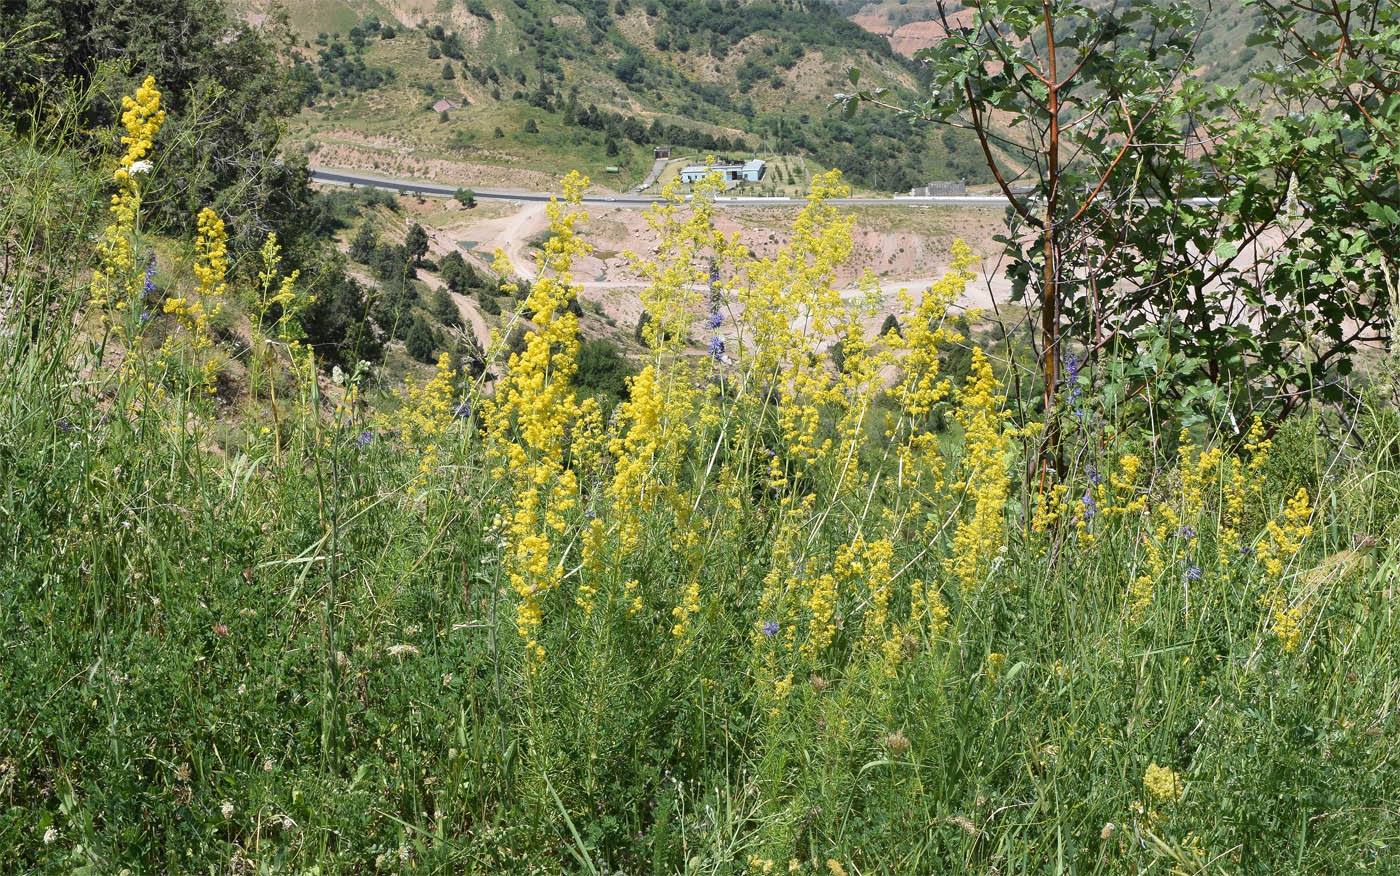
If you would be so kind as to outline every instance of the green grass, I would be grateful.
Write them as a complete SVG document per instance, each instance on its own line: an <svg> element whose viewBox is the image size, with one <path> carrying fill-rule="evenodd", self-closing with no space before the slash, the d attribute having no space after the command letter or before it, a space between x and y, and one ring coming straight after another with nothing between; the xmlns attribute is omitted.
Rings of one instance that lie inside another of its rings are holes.
<svg viewBox="0 0 1400 876"><path fill-rule="evenodd" d="M1340 454L1309 416L1287 423L1249 487L1242 531L1249 546L1299 486L1315 496L1314 531L1276 577L1228 543L1230 566L1218 561L1221 484L1209 482L1190 535L1169 530L1148 606L1135 616L1128 595L1165 508L1183 503L1173 423L1152 431L1125 418L1102 427L1091 387L1068 434L1070 517L1047 535L1026 530L1025 450L1010 446L1005 534L980 585L962 589L944 565L969 501L955 485L894 531L892 623L911 615L907 581L928 581L949 605L948 627L896 630L893 661L864 639L872 604L858 575L841 591L834 642L809 659L787 651L784 637L809 622L800 603L773 615L762 593L805 576L774 548L786 532L818 573L859 533L873 539L914 496L886 460L882 429L862 451L859 490L838 487L840 466L791 467L792 488L770 486L767 450L789 453L760 393L719 397L736 420L687 420L696 441L650 475L651 502L615 505L599 485L615 474L577 459L583 503L610 527L638 512L643 540L635 551L608 552L598 579L574 574L543 599L545 662L531 667L516 629L511 541L503 520L519 500L521 481L500 476L473 421L452 419L427 451L397 426L333 408L341 388L289 375L278 421L258 399L216 419L189 377L131 358L167 397L98 363L95 315L82 313L89 237L104 219L98 178L66 153L5 140L0 156L0 238L13 242L0 370L0 857L16 872L744 873L796 864L800 873L1380 873L1400 871L1396 705L1400 631L1393 611L1399 486L1396 411L1378 402L1356 412L1367 454ZM1090 460L1111 474L1119 451L1143 452L1148 516L1103 514L1078 532ZM1309 598L1302 645L1284 649L1259 598L1277 584L1296 592L1329 568ZM1181 774L1181 799L1155 800L1143 785L1152 763ZM578 506L566 512L569 569L590 519ZM700 593L685 639L671 632L689 580ZM964 443L956 426L939 436L939 457L959 466ZM574 602L578 580L605 582L591 615ZM784 513L787 490L821 497L806 514ZM1371 553L1328 561L1361 534L1378 539ZM712 447L735 483L708 480ZM633 613L625 580L637 580L641 609ZM757 631L780 616L773 640Z"/></svg>

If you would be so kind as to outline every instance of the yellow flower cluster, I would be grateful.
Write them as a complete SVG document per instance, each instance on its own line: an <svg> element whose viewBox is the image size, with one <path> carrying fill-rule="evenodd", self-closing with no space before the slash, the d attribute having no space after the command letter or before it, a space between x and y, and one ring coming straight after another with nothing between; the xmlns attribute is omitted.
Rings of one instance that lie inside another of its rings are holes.
<svg viewBox="0 0 1400 876"><path fill-rule="evenodd" d="M538 640L544 597L564 580L562 538L568 529L567 514L578 505L577 473L565 464L567 431L581 413L571 384L579 342L577 317L567 309L577 292L570 273L574 259L591 251L575 229L587 216L576 208L589 180L573 172L563 181L564 203L553 199L547 209L552 233L538 259L540 271L524 304L536 327L525 335L525 350L510 357L508 373L497 388L495 397L484 409L490 450L497 463L492 475L508 481L512 492L506 525L507 549L506 569L517 598L517 628L532 662L543 661L546 652Z"/></svg>
<svg viewBox="0 0 1400 876"><path fill-rule="evenodd" d="M252 344L249 373L250 395L257 398L262 377L268 370L280 367L275 345L269 343L268 332L272 331L277 341L285 346L292 370L306 379L311 379L314 365L311 348L301 343L304 334L297 317L302 310L314 302L314 296L297 294L296 284L300 276L299 269L280 277L281 250L275 233L269 233L260 250L262 266L258 274L258 285L255 296L251 302ZM358 395L358 386L351 384L336 409L337 420L346 411L353 411ZM274 418L276 416L276 381L269 381ZM266 320L276 310L276 323L270 329Z"/></svg>
<svg viewBox="0 0 1400 876"><path fill-rule="evenodd" d="M1037 503L1031 522L1031 531L1035 533L1052 533L1056 531L1070 510L1068 499L1069 484L1064 483L1050 483Z"/></svg>
<svg viewBox="0 0 1400 876"><path fill-rule="evenodd" d="M609 451L615 460L614 474L608 489L608 495L619 518L618 546L619 558L625 558L640 546L642 530L641 510L656 502L653 473L653 467L664 436L662 421L665 405L653 365L647 365L630 383L630 399L621 405L618 412L619 420L626 424L625 431L610 441Z"/></svg>
<svg viewBox="0 0 1400 876"><path fill-rule="evenodd" d="M714 227L715 206L711 198L724 187L720 175L716 172L696 183L688 203L678 180L663 188L661 201L646 212L647 225L658 235L657 255L644 260L628 252L635 275L647 284L641 294L641 302L650 319L642 330L643 339L657 362L662 356L680 353L686 347L693 321L705 304L704 289L714 271L745 256L747 252L739 242L737 233L727 236Z"/></svg>
<svg viewBox="0 0 1400 876"><path fill-rule="evenodd" d="M267 333L265 321L275 307L277 312L277 337L283 341L293 339L295 319L298 312L315 301L313 297L299 297L296 292L296 283L300 275L300 269L295 270L278 280L281 250L275 232L269 232L260 251L263 267L258 276L260 286L254 308L255 327L259 333Z"/></svg>
<svg viewBox="0 0 1400 876"><path fill-rule="evenodd" d="M1311 520L1312 512L1308 492L1301 487L1285 505L1282 523L1272 519L1268 521L1263 535L1256 546L1256 554L1268 578L1277 582L1260 598L1268 616L1268 624L1285 653L1295 653L1303 640L1305 618L1310 610L1310 596L1306 593L1290 598L1284 585L1278 581L1283 572L1285 564L1299 551L1312 530Z"/></svg>
<svg viewBox="0 0 1400 876"><path fill-rule="evenodd" d="M444 352L437 359L434 376L420 388L410 377L403 391L394 391L401 405L396 410L377 418L377 425L389 431L397 433L400 441L418 460L417 473L405 491L412 497L427 484L439 457L441 440L454 420L453 411L456 372L452 369L450 356Z"/></svg>
<svg viewBox="0 0 1400 876"><path fill-rule="evenodd" d="M127 132L121 139L121 144L128 148L121 161L122 168L129 170L136 162L144 159L151 149L154 138L165 120L165 112L160 107L161 93L156 89L154 76L148 76L133 96L124 96L122 101L123 113L121 121Z"/></svg>
<svg viewBox="0 0 1400 876"><path fill-rule="evenodd" d="M1136 538L1143 552L1139 571L1128 584L1124 616L1129 623L1139 623L1153 602L1156 587L1171 566L1178 567L1189 582L1203 575L1198 551L1201 539L1212 535L1219 569L1228 570L1241 554L1253 554L1264 576L1272 581L1260 599L1266 610L1267 624L1288 651L1295 650L1301 639L1301 624L1309 609L1307 594L1292 599L1278 581L1288 561L1299 552L1312 530L1308 491L1301 489L1288 501L1280 518L1267 521L1252 547L1242 543L1247 520L1266 500L1258 491L1270 450L1263 423L1257 417L1247 431L1240 456L1228 454L1222 449L1199 449L1184 430L1181 434L1177 469L1167 480L1167 493L1149 509L1147 492L1137 486L1143 462L1135 455L1123 455L1096 492L1102 514L1142 514L1143 525Z"/></svg>
<svg viewBox="0 0 1400 876"><path fill-rule="evenodd" d="M978 257L964 241L957 239L952 246L953 259L949 271L926 291L916 307L906 293L901 293L901 304L913 313L906 321L902 339L897 335L889 340L902 355L900 361L903 372L892 393L912 430L924 425L935 404L949 398L951 387L947 378L940 379L940 358L943 345L962 342L964 338L956 330L945 324L948 307L965 291L967 284L975 277L971 270L978 264Z"/></svg>
<svg viewBox="0 0 1400 876"><path fill-rule="evenodd" d="M682 593L681 600L671 611L675 621L671 629L671 635L683 641L690 631L691 618L700 610L700 595L698 575L692 572L688 582Z"/></svg>
<svg viewBox="0 0 1400 876"><path fill-rule="evenodd" d="M1004 429L1004 416L1001 411L1001 385L985 355L974 347L967 384L957 393L958 407L954 415L963 429L966 448L962 468L967 500L972 504L971 515L959 523L953 537L952 556L945 561L948 570L964 588L972 588L987 581L993 560L1005 543L1005 509L1009 488L1006 458L1011 449L1009 437Z"/></svg>
<svg viewBox="0 0 1400 876"><path fill-rule="evenodd" d="M838 589L836 578L829 571L806 582L808 619L807 636L801 647L802 655L813 660L832 640L835 634L834 619Z"/></svg>
<svg viewBox="0 0 1400 876"><path fill-rule="evenodd" d="M226 292L227 256L227 234L223 220L210 208L206 207L198 213L195 246L195 260L193 268L197 283L193 296L167 298L163 311L175 315L190 333L194 346L200 348L209 345L208 319L219 312L222 305L220 300Z"/></svg>
<svg viewBox="0 0 1400 876"><path fill-rule="evenodd" d="M839 456L832 456L832 439L817 440L822 407L840 404L846 413L862 412L869 403L849 396L869 369L861 367L865 346L835 287L836 269L851 254L851 219L841 217L826 199L848 195L848 188L832 173L815 181L808 203L795 223L792 243L755 274L762 278L759 288L786 281L784 308L790 316L786 330L757 336L756 359L779 362L782 397L777 416L787 445L788 458L806 468L822 460L837 462L850 458L844 441ZM846 353L844 365L847 381L834 380L825 364L810 354L818 342L839 335ZM769 349L772 343L784 343L783 349Z"/></svg>
<svg viewBox="0 0 1400 876"><path fill-rule="evenodd" d="M911 582L911 599L910 622L911 628L916 629L931 637L940 636L948 627L949 609L937 588L926 583L921 579L916 579Z"/></svg>
<svg viewBox="0 0 1400 876"><path fill-rule="evenodd" d="M1266 524L1264 534L1255 548L1257 557L1269 577L1275 578L1282 574L1284 566L1301 548L1304 540L1311 534L1312 528L1310 521L1312 510L1307 490L1301 487L1286 504L1282 523L1272 519Z"/></svg>
<svg viewBox="0 0 1400 876"><path fill-rule="evenodd" d="M97 250L98 262L90 282L91 302L99 309L124 310L141 290L140 276L136 269L132 236L137 230L142 189L136 177L150 169L145 159L153 147L153 141L165 119L165 111L160 108L161 93L155 88L155 78L148 76L133 96L123 96L121 120L126 132L120 139L125 150L113 175L118 190L112 196L109 209L110 219Z"/></svg>
<svg viewBox="0 0 1400 876"><path fill-rule="evenodd" d="M1277 586L1260 598L1267 612L1269 625L1284 653L1293 653L1297 651L1303 639L1303 623L1306 613L1306 606L1301 603L1291 604L1282 586Z"/></svg>
<svg viewBox="0 0 1400 876"><path fill-rule="evenodd" d="M1158 801L1165 802L1175 802L1180 798L1183 788L1180 776L1168 767L1159 766L1153 761L1146 769L1143 780L1144 786L1152 797Z"/></svg>
<svg viewBox="0 0 1400 876"><path fill-rule="evenodd" d="M1179 522L1193 525L1193 531L1199 532L1198 524L1207 508L1208 491L1217 481L1225 452L1219 447L1199 450L1190 440L1184 429L1180 437L1181 512ZM1199 534L1187 539L1193 548L1196 544Z"/></svg>
<svg viewBox="0 0 1400 876"><path fill-rule="evenodd" d="M1264 438L1265 431L1263 423L1259 417L1255 417L1245 439L1244 449L1249 456L1247 464L1238 459L1231 460L1229 476L1225 480L1221 502L1220 519L1216 542L1218 559L1222 567L1230 566L1234 555L1240 546L1240 536L1245 516L1248 487L1251 482L1258 483L1263 467L1267 462L1271 442Z"/></svg>
<svg viewBox="0 0 1400 876"><path fill-rule="evenodd" d="M896 666L901 647L899 626L889 627L889 608L893 578L894 545L888 537L867 542L858 535L849 545L844 545L837 550L832 569L839 578L861 582L864 586L864 598L868 605L864 623L862 645L877 649L883 661L886 673L892 675Z"/></svg>
<svg viewBox="0 0 1400 876"><path fill-rule="evenodd" d="M1112 490L1111 501L1104 503L1103 512L1107 515L1125 515L1144 512L1147 508L1147 494L1138 492L1137 482L1141 467L1141 458L1134 454L1124 454L1119 457L1116 469L1110 473L1109 484Z"/></svg>
<svg viewBox="0 0 1400 876"><path fill-rule="evenodd" d="M830 338L844 321L840 295L833 285L836 270L852 252L851 219L843 219L827 201L848 194L849 190L840 180L840 172L833 171L815 177L806 204L794 222L791 241L770 258L752 261L744 267L746 282L734 289L745 319L738 340L740 354L748 357L750 371L759 381L791 380L817 366L809 361L810 338ZM784 431L794 429L805 419L798 417Z"/></svg>

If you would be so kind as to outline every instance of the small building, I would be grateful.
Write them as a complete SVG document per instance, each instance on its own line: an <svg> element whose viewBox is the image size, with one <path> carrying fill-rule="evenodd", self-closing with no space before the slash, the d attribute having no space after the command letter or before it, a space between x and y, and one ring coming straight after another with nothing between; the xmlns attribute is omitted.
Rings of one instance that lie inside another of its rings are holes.
<svg viewBox="0 0 1400 876"><path fill-rule="evenodd" d="M753 159L742 163L736 162L718 162L714 164L696 164L686 165L680 172L680 178L683 183L694 183L717 171L725 182L757 182L762 180L766 172L766 164L763 160Z"/></svg>
<svg viewBox="0 0 1400 876"><path fill-rule="evenodd" d="M461 103L457 101L447 98L441 98L432 105L432 110L439 113L451 110L461 109Z"/></svg>
<svg viewBox="0 0 1400 876"><path fill-rule="evenodd" d="M930 182L927 186L911 188L910 195L915 197L950 196L965 195L967 192L965 179L960 181L950 181Z"/></svg>
<svg viewBox="0 0 1400 876"><path fill-rule="evenodd" d="M672 146L656 146L653 150L653 154L654 160L665 159L670 159L672 155Z"/></svg>

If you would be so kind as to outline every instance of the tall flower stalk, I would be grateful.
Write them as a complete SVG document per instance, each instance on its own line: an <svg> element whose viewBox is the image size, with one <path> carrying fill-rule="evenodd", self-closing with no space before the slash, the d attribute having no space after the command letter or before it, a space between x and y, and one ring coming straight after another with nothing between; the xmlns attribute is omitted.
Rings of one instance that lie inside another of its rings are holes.
<svg viewBox="0 0 1400 876"><path fill-rule="evenodd" d="M89 284L90 303L102 316L104 326L110 328L112 314L129 311L138 300L145 284L143 274L137 268L135 240L138 236L142 193L141 177L153 170L149 159L155 138L167 117L161 106L161 93L157 90L154 77L148 76L134 94L123 97L121 122L125 133L119 138L124 150L113 173L116 190L110 198L109 220L97 249L97 263Z"/></svg>
<svg viewBox="0 0 1400 876"><path fill-rule="evenodd" d="M510 494L506 511L507 571L517 600L516 625L532 663L544 661L545 650L539 639L545 599L564 579L563 555L570 516L579 503L576 476L566 459L568 427L578 418L579 409L572 383L579 343L577 318L567 307L579 293L571 272L574 260L591 251L576 230L587 215L578 208L589 179L574 172L563 180L564 201L552 200L547 209L552 233L538 259L540 273L523 305L535 327L526 334L524 351L510 356L509 372L484 410L496 477L507 481Z"/></svg>

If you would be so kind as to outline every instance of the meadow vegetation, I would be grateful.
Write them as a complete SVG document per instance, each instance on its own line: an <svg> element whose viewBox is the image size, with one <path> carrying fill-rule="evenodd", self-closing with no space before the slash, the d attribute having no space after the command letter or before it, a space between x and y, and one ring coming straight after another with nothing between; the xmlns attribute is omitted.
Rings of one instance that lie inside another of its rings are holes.
<svg viewBox="0 0 1400 876"><path fill-rule="evenodd" d="M228 258L235 227L205 206L158 235L142 224L146 193L158 187L164 120L159 82L147 79L122 105L117 152L95 160L72 149L76 123L5 135L0 153L0 526L0 858L15 872L433 873L1330 873L1396 871L1396 659L1400 430L1392 359L1345 418L1314 408L1281 423L1165 420L1151 398L1110 395L1076 362L1055 387L1064 470L1036 465L1044 421L1007 398L1027 376L948 317L977 260L957 242L950 271L873 338L862 328L872 300L843 301L833 277L851 251L851 221L826 202L846 190L838 172L818 175L785 248L759 259L714 227L711 203L670 198L649 213L658 254L642 260L645 355L622 393L582 393L573 261L584 253L581 176L567 177L521 309L484 353L495 369L470 378L441 356L432 377L400 388L396 405L368 405L376 369L352 356L329 365L302 336L317 304L270 234L246 261ZM240 395L220 388L235 363L248 377Z"/></svg>

